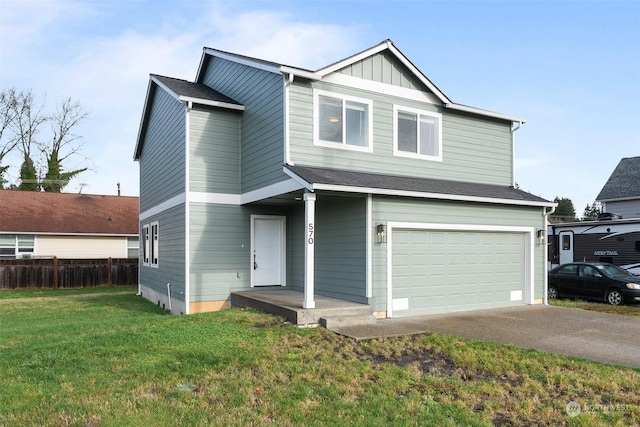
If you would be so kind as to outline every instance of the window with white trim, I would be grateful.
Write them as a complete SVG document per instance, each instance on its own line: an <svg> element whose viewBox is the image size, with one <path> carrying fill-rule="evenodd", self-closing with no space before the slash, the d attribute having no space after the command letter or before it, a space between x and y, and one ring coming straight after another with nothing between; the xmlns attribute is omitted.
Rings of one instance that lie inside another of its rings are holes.
<svg viewBox="0 0 640 427"><path fill-rule="evenodd" d="M157 221L150 224L147 224L142 227L141 234L143 243L142 250L142 261L144 266L158 267L159 253L159 226Z"/></svg>
<svg viewBox="0 0 640 427"><path fill-rule="evenodd" d="M31 235L0 235L0 258L30 258L35 253L35 236Z"/></svg>
<svg viewBox="0 0 640 427"><path fill-rule="evenodd" d="M361 151L372 151L372 101L323 91L314 90L314 141L317 145Z"/></svg>
<svg viewBox="0 0 640 427"><path fill-rule="evenodd" d="M442 161L442 114L394 105L394 155L438 161Z"/></svg>
<svg viewBox="0 0 640 427"><path fill-rule="evenodd" d="M127 239L127 257L130 258L137 258L139 255L139 237L137 236L128 236Z"/></svg>

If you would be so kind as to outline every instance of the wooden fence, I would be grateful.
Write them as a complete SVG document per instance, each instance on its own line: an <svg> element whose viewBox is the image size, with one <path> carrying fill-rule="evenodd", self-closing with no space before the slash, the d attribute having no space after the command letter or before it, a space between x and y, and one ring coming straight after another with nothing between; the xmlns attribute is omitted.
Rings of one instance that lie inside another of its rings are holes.
<svg viewBox="0 0 640 427"><path fill-rule="evenodd" d="M15 259L8 259L0 260L0 289L47 288L53 289L58 288L78 288L102 286L132 286L138 284L138 258L110 259L60 259L55 258Z"/></svg>

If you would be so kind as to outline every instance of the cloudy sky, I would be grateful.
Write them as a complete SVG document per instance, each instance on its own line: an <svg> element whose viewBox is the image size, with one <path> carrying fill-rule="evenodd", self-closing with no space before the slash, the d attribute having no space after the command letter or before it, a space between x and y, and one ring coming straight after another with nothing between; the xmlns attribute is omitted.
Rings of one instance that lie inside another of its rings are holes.
<svg viewBox="0 0 640 427"><path fill-rule="evenodd" d="M132 157L150 73L193 80L204 46L221 49L304 68L317 69L389 39L454 102L526 118L528 122L516 133L516 180L522 189L551 200L556 196L572 198L579 216L587 203L591 204L621 158L640 155L640 1L445 1L314 1L94 0L0 0L0 89L30 90L51 108L68 96L81 103L91 115L77 131L84 137L83 154L68 162L67 168L88 166L92 169L73 181L64 191L114 195L120 181L123 195L138 195L138 166ZM9 170L9 178L17 181L18 167ZM39 137L47 138L45 128Z"/></svg>

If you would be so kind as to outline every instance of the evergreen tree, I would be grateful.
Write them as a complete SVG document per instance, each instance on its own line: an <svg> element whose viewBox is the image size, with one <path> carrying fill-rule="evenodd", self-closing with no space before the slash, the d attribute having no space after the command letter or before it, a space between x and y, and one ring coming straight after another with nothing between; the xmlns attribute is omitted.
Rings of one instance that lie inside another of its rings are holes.
<svg viewBox="0 0 640 427"><path fill-rule="evenodd" d="M576 216L575 209L573 203L570 198L566 198L564 197L560 198L556 196L553 202L558 204L553 216L561 218L565 220L575 220Z"/></svg>

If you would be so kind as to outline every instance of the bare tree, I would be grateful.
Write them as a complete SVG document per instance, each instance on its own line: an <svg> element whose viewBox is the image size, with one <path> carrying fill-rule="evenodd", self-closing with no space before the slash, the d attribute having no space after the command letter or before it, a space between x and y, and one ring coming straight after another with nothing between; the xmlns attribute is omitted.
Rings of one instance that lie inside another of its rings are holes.
<svg viewBox="0 0 640 427"><path fill-rule="evenodd" d="M35 165L30 151L37 145L36 136L40 129L40 126L49 119L43 112L44 108L44 102L39 106L34 106L34 99L30 89L28 92L21 92L16 95L15 110L15 118L10 126L15 136L17 145L22 154L23 160L20 171L20 183L19 188L22 190L39 190L39 182Z"/></svg>
<svg viewBox="0 0 640 427"><path fill-rule="evenodd" d="M3 166L2 162L5 156L15 149L18 142L16 138L8 132L9 128L15 119L17 98L15 88L11 88L0 93L0 189L3 188L5 180L3 175L10 166Z"/></svg>
<svg viewBox="0 0 640 427"><path fill-rule="evenodd" d="M69 182L71 178L87 170L87 168L83 168L65 172L62 166L62 162L66 160L71 156L79 153L82 147L81 141L81 136L74 133L75 129L88 117L88 114L83 108L80 103L67 97L60 105L55 114L50 117L52 132L52 140L49 146L41 146L41 150L45 156L47 161L47 171L41 185L45 191L56 192L60 192Z"/></svg>

